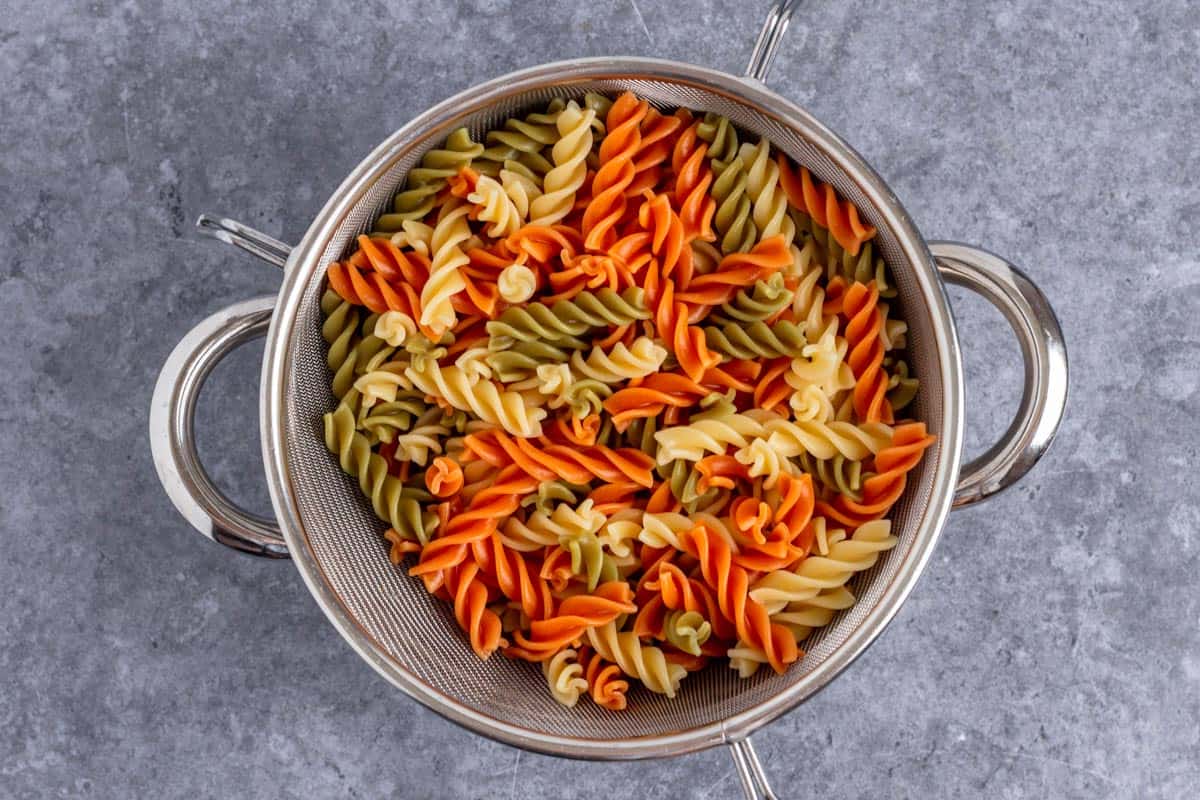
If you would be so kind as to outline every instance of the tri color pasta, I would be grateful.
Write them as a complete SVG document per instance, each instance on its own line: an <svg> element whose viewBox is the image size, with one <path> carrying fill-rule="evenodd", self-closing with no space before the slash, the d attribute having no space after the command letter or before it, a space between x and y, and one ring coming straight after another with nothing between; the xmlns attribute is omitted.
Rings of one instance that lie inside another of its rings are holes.
<svg viewBox="0 0 1200 800"><path fill-rule="evenodd" d="M326 443L385 523L391 559L449 604L472 649L485 660L497 653L540 664L553 697L570 707L584 697L610 710L624 709L632 681L673 698L687 675L721 658L746 677L763 666L781 672L801 656L804 638L856 601L848 584L896 543L887 515L933 437L904 415L919 387L903 357L906 324L888 306L895 289L856 208L764 140L749 141L725 118L678 109L669 114L629 93L557 100L476 140L462 128L424 156L373 231L330 269L322 305L335 409L324 417Z"/></svg>

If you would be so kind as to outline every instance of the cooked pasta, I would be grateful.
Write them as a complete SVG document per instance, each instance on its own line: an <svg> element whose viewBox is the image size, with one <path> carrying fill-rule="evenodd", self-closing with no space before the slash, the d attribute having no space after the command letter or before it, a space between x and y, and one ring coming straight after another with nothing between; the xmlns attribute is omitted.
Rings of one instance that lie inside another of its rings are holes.
<svg viewBox="0 0 1200 800"><path fill-rule="evenodd" d="M917 407L919 384L904 350L909 333L886 265L858 209L762 138L748 141L727 117L659 108L629 92L558 98L503 121L477 142L462 128L425 154L385 213L327 273L328 287L321 297L332 409L323 419L326 447L380 520L386 556L449 605L463 636L480 659L500 655L539 664L549 695L568 709L589 702L616 713L637 701L633 682L670 699L685 690L685 676L718 658L745 677L764 666L781 673L802 656L804 639L855 603L854 583L897 543L888 516L934 439L921 423L901 417Z"/></svg>
<svg viewBox="0 0 1200 800"><path fill-rule="evenodd" d="M393 201L393 212L382 215L376 223L376 230L387 232L400 230L404 220L420 220L434 208L438 194L449 178L458 172L459 168L466 165L483 153L484 147L473 141L465 128L460 128L451 134L442 147L431 150L423 156L420 166L409 171L405 190L397 194Z"/></svg>
<svg viewBox="0 0 1200 800"><path fill-rule="evenodd" d="M590 109L582 109L572 100L557 117L556 125L559 137L553 148L554 168L547 172L543 181L543 193L531 202L529 212L529 225L550 225L565 217L573 207L575 194L583 184L587 169L585 161L592 147L592 134L591 125L596 113Z"/></svg>

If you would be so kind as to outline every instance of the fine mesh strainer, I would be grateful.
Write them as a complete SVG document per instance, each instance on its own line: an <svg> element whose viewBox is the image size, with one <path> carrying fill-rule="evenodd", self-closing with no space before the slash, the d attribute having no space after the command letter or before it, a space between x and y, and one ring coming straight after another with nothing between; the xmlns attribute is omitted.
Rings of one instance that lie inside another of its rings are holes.
<svg viewBox="0 0 1200 800"><path fill-rule="evenodd" d="M773 7L744 78L664 60L628 58L579 59L526 69L475 87L429 110L388 138L343 182L295 249L230 220L201 217L200 227L286 270L281 293L231 306L201 323L182 340L165 364L153 397L149 431L160 478L179 511L203 534L226 545L258 555L293 558L313 595L341 634L381 674L415 699L471 730L513 745L564 756L615 760L673 755L729 743L748 796L773 797L747 737L751 732L798 704L838 674L878 635L903 602L927 561L951 506L976 502L1010 485L1030 468L1049 445L1065 408L1068 369L1061 330L1044 296L1023 274L999 257L967 245L925 242L887 185L835 134L762 83L791 12L791 2ZM457 127L466 125L478 141L495 124L563 95L631 90L661 108L682 107L725 115L752 137L764 136L859 208L864 219L879 230L876 243L895 277L900 315L909 322L909 360L922 383L913 412L937 436L892 514L899 544L853 584L859 601L805 643L806 655L782 676L764 668L748 681L719 665L690 676L674 700L642 690L631 693L627 711L615 714L588 703L567 710L549 697L537 666L498 657L481 663L460 633L449 608L389 561L379 520L324 446L320 417L332 408L319 305L326 269L382 211L419 157ZM267 332L262 385L262 446L277 523L238 509L215 488L196 456L192 418L200 386L217 361L237 344ZM959 347L942 280L970 287L999 306L1018 334L1025 362L1025 388L1016 419L996 446L960 470L963 394Z"/></svg>

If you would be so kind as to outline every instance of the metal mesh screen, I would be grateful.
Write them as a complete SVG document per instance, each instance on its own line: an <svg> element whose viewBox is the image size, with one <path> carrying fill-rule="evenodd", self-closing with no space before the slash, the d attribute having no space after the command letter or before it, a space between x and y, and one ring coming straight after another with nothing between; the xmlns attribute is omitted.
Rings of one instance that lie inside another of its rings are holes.
<svg viewBox="0 0 1200 800"><path fill-rule="evenodd" d="M923 386L911 413L940 435L944 389L934 348L930 307L899 242L857 181L840 170L798 125L771 118L733 96L684 83L632 79L572 82L533 89L478 110L466 107L402 152L393 155L369 190L341 217L335 232L320 247L323 257L307 279L293 328L285 332L290 362L284 367L283 454L304 536L333 595L386 658L450 700L490 717L545 734L599 740L674 734L718 722L747 711L800 681L840 647L870 612L911 555L931 493L932 477L943 450L936 444L910 478L908 490L894 511L894 529L900 544L851 584L859 602L806 642L807 655L781 677L766 668L744 681L722 663L687 678L673 701L641 689L631 691L629 710L613 714L584 701L572 710L560 706L547 693L539 667L497 656L483 663L474 655L454 620L449 605L428 596L421 583L390 563L381 534L384 527L323 444L321 416L332 408L319 305L325 271L384 208L411 166L454 128L466 124L477 138L507 117L546 104L553 96L578 96L589 89L614 93L628 89L664 108L679 106L726 115L751 137L764 136L859 207L865 220L880 229L876 243L892 272L899 293L893 314L909 321L909 359Z"/></svg>

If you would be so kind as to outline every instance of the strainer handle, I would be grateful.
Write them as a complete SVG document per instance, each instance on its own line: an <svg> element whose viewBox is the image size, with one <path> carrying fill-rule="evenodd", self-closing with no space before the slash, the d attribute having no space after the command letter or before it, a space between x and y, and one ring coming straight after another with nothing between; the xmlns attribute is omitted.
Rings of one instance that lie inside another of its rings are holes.
<svg viewBox="0 0 1200 800"><path fill-rule="evenodd" d="M1019 408L1013 421L997 443L961 469L953 501L954 507L963 507L981 501L1012 485L1030 470L1048 449L1064 416L1068 393L1068 361L1064 338L1058 319L1044 294L1025 274L1005 259L981 248L953 242L937 241L928 243L941 275L947 282L972 290L994 304L1004 315L1017 335L1024 364L1024 386Z"/></svg>
<svg viewBox="0 0 1200 800"><path fill-rule="evenodd" d="M729 743L746 800L778 800L778 797L771 788L762 765L751 743L750 739L744 738Z"/></svg>
<svg viewBox="0 0 1200 800"><path fill-rule="evenodd" d="M773 5L760 33L745 73L746 77L760 82L764 82L777 53L794 11L799 4L799 0L781 0Z"/></svg>
<svg viewBox="0 0 1200 800"><path fill-rule="evenodd" d="M154 391L149 421L149 433L154 463L162 485L178 511L203 535L226 546L255 555L277 558L289 558L287 547L276 522L247 512L228 499L213 483L200 461L197 453L194 427L197 398L206 379L218 362L239 344L265 335L276 300L276 296L263 296L227 307L204 320L187 333L170 354L161 371Z"/></svg>

